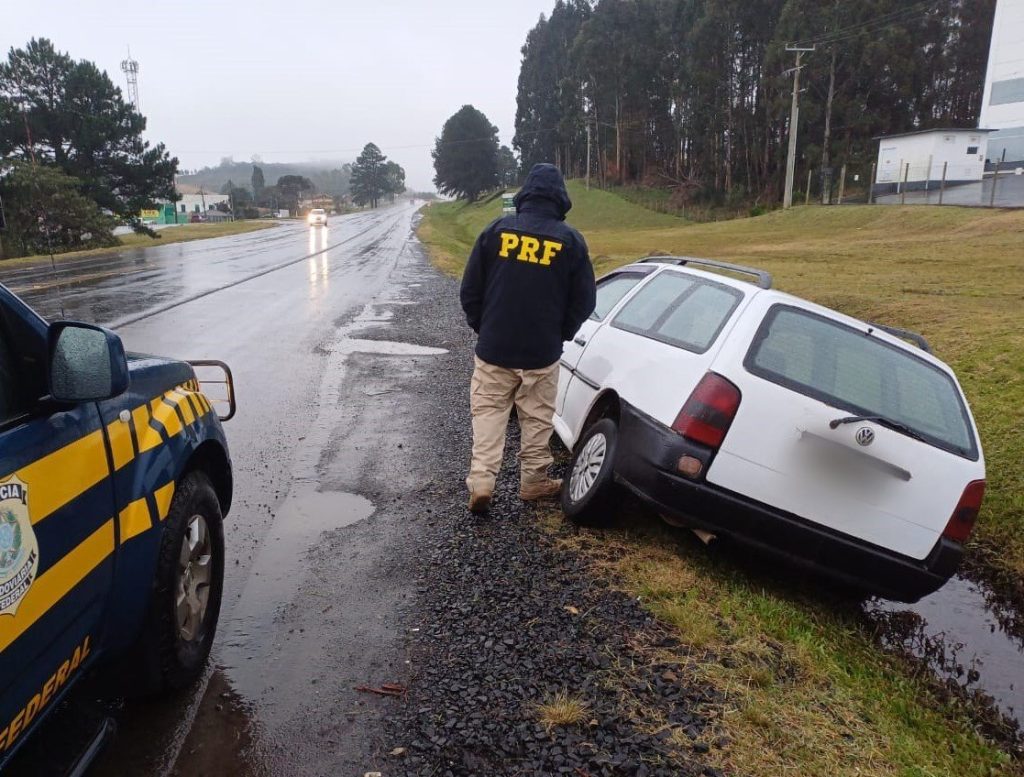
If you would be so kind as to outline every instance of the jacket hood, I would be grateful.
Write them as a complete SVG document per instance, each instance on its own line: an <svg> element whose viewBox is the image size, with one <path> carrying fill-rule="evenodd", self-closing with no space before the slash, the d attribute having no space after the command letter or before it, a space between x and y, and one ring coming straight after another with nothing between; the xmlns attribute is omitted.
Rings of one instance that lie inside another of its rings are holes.
<svg viewBox="0 0 1024 777"><path fill-rule="evenodd" d="M538 163L532 168L523 186L514 198L514 202L517 212L521 211L528 200L541 199L549 201L555 205L560 219L564 220L566 215L572 207L572 203L567 191L562 173L555 165L548 163Z"/></svg>

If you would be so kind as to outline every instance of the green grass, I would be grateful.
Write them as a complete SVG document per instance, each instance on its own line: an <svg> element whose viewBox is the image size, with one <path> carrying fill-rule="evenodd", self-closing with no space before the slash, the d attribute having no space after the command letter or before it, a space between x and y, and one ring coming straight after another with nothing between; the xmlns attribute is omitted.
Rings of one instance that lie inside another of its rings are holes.
<svg viewBox="0 0 1024 777"><path fill-rule="evenodd" d="M682 646L651 651L651 661L675 661L686 667L686 681L711 685L719 696L701 709L714 723L705 740L719 743L708 756L727 773L759 777L794 774L845 777L868 775L988 777L1021 773L1020 765L978 732L973 711L896 656L880 651L866 627L849 605L822 602L789 584L780 584L747 573L731 560L721 560L679 531L659 527L636 515L623 516L632 528L596 532L571 528L554 515L541 519L562 546L589 559L595 574L606 577L676 631ZM668 724L649 706L636 716L656 731ZM690 744L684 734L675 732L676 743L686 749Z"/></svg>
<svg viewBox="0 0 1024 777"><path fill-rule="evenodd" d="M599 274L643 255L662 252L719 258L762 267L775 274L775 286L857 317L919 331L929 339L937 354L954 368L965 390L979 426L987 463L988 492L972 545L972 557L1017 580L1024 575L1024 434L1024 308L1024 212L949 207L887 206L799 207L754 218L698 224L646 210L604 191L584 192L578 184L569 184L576 205L568 220L583 231ZM421 233L439 267L458 275L478 231L498 213L499 204L482 207L449 202L428 208Z"/></svg>
<svg viewBox="0 0 1024 777"><path fill-rule="evenodd" d="M453 275L459 275L477 236L486 225L501 215L501 197L470 204L460 201L436 202L424 207L425 215L419 230L420 239L428 245L434 262L440 269ZM581 183L569 182L569 192L574 204L567 221L583 233L588 243L609 232L675 228L687 222L677 217L654 212L638 205L626 202L614 194L594 188L587 191Z"/></svg>
<svg viewBox="0 0 1024 777"><path fill-rule="evenodd" d="M156 239L140 234L133 233L119 237L120 244L116 246L55 254L54 258L57 262L112 253L128 248L143 248L252 232L276 226L276 221L241 220L232 222L184 224L159 231ZM49 255L37 255L6 260L0 263L0 268L22 267L40 263L50 263Z"/></svg>

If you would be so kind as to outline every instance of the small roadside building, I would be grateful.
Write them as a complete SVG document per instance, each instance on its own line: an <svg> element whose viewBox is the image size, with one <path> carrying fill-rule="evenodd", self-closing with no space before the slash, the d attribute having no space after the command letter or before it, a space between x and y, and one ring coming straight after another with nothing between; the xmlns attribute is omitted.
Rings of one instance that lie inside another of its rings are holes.
<svg viewBox="0 0 1024 777"><path fill-rule="evenodd" d="M880 141L873 190L875 195L882 195L917 190L938 189L944 180L946 186L978 182L982 180L985 168L988 129L938 128L875 138Z"/></svg>
<svg viewBox="0 0 1024 777"><path fill-rule="evenodd" d="M203 214L214 210L218 204L224 204L229 205L230 196L205 192L194 194L180 194L181 198L176 204L179 215L197 213Z"/></svg>
<svg viewBox="0 0 1024 777"><path fill-rule="evenodd" d="M157 203L157 208L141 210L140 216L145 224L166 224L189 223L193 214L199 214L206 220L230 220L230 196L200 191L194 193L180 186L176 188L180 198L176 203L166 202ZM226 206L228 214L222 212Z"/></svg>

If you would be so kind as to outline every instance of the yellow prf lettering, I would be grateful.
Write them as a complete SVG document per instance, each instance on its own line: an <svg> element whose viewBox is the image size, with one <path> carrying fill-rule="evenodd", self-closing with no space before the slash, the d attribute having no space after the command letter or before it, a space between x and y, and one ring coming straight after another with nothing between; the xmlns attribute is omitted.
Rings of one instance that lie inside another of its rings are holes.
<svg viewBox="0 0 1024 777"><path fill-rule="evenodd" d="M563 244L544 240L544 251L540 259L539 264L547 266L551 264L551 262L563 248Z"/></svg>
<svg viewBox="0 0 1024 777"><path fill-rule="evenodd" d="M540 247L540 241L536 238L527 236L523 236L521 240L521 248L518 257L518 261L526 261L537 264L538 260L536 253Z"/></svg>
<svg viewBox="0 0 1024 777"><path fill-rule="evenodd" d="M508 258L510 251L518 246L520 241L519 236L514 233L509 233L503 232L500 234L501 242L501 246L499 254L502 258Z"/></svg>

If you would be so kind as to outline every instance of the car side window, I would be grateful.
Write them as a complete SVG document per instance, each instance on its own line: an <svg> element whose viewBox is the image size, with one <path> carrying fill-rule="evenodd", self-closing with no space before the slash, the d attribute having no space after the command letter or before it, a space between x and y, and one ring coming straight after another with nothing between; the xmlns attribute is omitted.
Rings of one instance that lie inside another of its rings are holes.
<svg viewBox="0 0 1024 777"><path fill-rule="evenodd" d="M18 371L18 365L19 361L15 352L9 335L0 319L0 426L27 413L30 408L16 378Z"/></svg>
<svg viewBox="0 0 1024 777"><path fill-rule="evenodd" d="M710 348L742 298L742 293L728 286L674 272L662 272L634 295L614 319L613 326L664 342L697 353L703 353Z"/></svg>
<svg viewBox="0 0 1024 777"><path fill-rule="evenodd" d="M603 320L619 301L646 276L642 273L619 273L600 280L597 285L595 309L590 318L599 321Z"/></svg>

